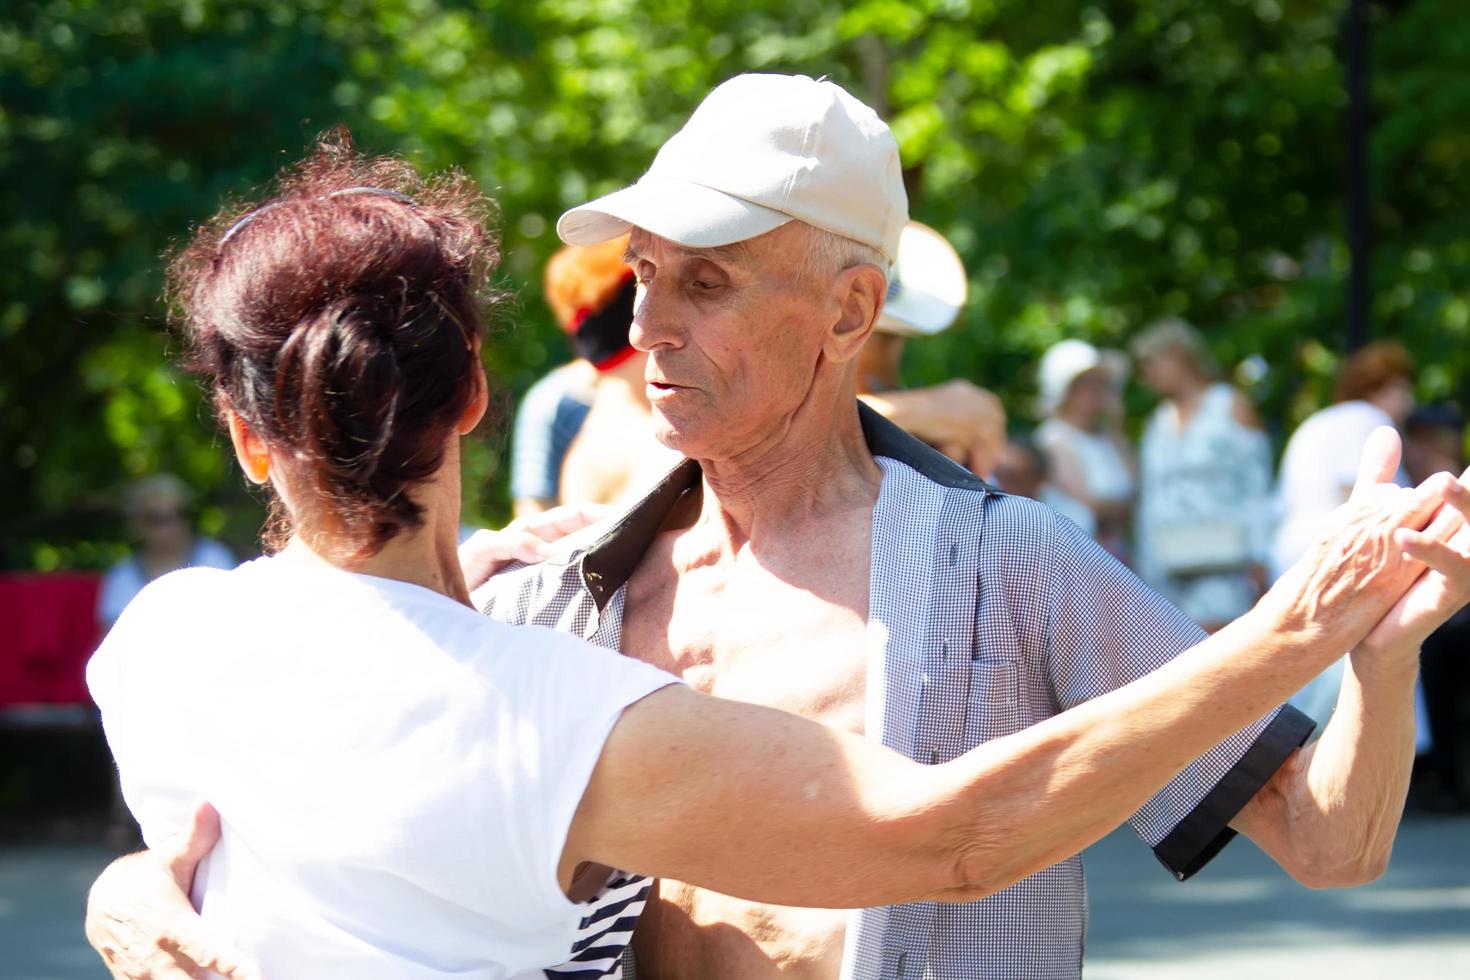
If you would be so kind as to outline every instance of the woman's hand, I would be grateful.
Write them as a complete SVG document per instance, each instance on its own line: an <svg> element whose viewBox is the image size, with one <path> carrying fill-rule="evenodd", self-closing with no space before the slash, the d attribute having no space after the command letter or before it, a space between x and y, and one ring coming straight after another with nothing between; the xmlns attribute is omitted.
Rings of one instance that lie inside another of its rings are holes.
<svg viewBox="0 0 1470 980"><path fill-rule="evenodd" d="M1405 556L1426 566L1417 580L1354 651L1354 662L1366 657L1376 661L1392 657L1417 659L1420 646L1429 635L1470 601L1470 468L1459 479L1447 485L1445 506L1430 525L1422 531L1402 529L1395 533L1394 542L1402 548Z"/></svg>
<svg viewBox="0 0 1470 980"><path fill-rule="evenodd" d="M212 850L219 837L219 817L207 802L196 806L189 833L156 850L140 852L120 858L103 871L89 892L85 924L86 938L102 957L113 977L119 980L189 980L205 968L229 980L251 980L256 976L227 945L214 938L190 903L189 894L198 863Z"/></svg>
<svg viewBox="0 0 1470 980"><path fill-rule="evenodd" d="M458 552L468 591L474 591L511 562L537 564L549 556L548 545L606 518L611 509L603 505L587 503L559 506L538 514L514 520L501 530L480 529L459 546Z"/></svg>

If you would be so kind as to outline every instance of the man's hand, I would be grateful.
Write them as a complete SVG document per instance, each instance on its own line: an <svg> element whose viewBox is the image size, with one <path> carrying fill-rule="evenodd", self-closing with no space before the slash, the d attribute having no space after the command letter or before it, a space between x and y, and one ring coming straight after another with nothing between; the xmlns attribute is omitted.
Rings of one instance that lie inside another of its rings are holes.
<svg viewBox="0 0 1470 980"><path fill-rule="evenodd" d="M114 977L123 980L189 980L205 969L231 980L253 980L255 973L244 966L238 954L213 938L188 898L197 865L211 850L219 838L219 816L210 804L202 803L196 808L188 835L174 840L155 851L145 851L123 857L112 863L93 884L88 897L85 931L89 943L99 952Z"/></svg>
<svg viewBox="0 0 1470 980"><path fill-rule="evenodd" d="M501 530L479 529L459 547L458 554L468 590L472 592L512 561L535 565L549 557L548 545L599 521L608 516L609 508L599 504L585 503L559 506L535 515L516 519Z"/></svg>

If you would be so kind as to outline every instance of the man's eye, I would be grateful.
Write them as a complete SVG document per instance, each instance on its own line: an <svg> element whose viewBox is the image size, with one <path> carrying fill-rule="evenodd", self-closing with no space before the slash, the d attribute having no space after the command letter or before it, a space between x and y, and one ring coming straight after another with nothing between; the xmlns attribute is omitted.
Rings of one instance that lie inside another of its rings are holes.
<svg viewBox="0 0 1470 980"><path fill-rule="evenodd" d="M708 291L718 288L719 284L710 282L703 280L693 280L691 284L697 289L703 291Z"/></svg>

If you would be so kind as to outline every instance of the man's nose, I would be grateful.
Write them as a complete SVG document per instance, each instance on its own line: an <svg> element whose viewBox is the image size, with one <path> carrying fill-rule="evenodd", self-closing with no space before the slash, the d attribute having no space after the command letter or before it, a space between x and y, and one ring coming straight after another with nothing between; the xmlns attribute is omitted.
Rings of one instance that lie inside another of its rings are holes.
<svg viewBox="0 0 1470 980"><path fill-rule="evenodd" d="M666 287L653 284L640 284L636 295L634 314L629 333L629 342L637 350L648 352L662 348L676 348L682 345L682 333L679 327L679 319L673 315L668 297L664 295Z"/></svg>

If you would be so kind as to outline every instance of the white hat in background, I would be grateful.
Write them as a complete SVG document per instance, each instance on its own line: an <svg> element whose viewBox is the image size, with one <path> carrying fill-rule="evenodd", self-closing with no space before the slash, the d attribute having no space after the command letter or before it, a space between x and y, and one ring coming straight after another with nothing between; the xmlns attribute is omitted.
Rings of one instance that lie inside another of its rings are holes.
<svg viewBox="0 0 1470 980"><path fill-rule="evenodd" d="M894 262L908 214L896 140L875 112L834 83L801 76L747 73L724 82L707 96L680 131L664 144L648 171L636 184L565 212L557 222L558 235L569 244L588 245L614 238L634 227L689 247L717 247L763 235L794 219L871 246Z"/></svg>
<svg viewBox="0 0 1470 980"><path fill-rule="evenodd" d="M1080 375L1100 367L1114 385L1121 386L1128 376L1129 370L1127 356L1116 350L1101 350L1083 340L1067 339L1052 345L1042 357L1038 370L1039 399L1041 411L1049 415L1061 404L1072 384Z"/></svg>
<svg viewBox="0 0 1470 980"><path fill-rule="evenodd" d="M890 274L887 298L876 327L881 332L909 336L934 334L944 330L955 321L966 300L968 288L967 276L959 255L946 239L932 228L916 221L910 221L902 232L896 261Z"/></svg>

